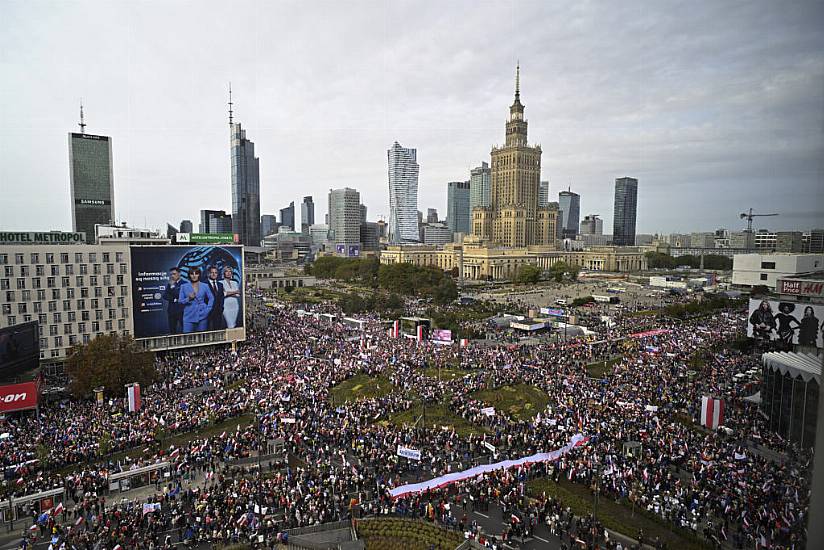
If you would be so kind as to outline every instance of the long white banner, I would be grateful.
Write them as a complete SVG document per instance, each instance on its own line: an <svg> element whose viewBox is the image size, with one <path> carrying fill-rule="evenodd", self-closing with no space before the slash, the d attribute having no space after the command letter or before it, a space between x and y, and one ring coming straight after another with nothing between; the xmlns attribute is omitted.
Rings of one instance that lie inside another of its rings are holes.
<svg viewBox="0 0 824 550"><path fill-rule="evenodd" d="M556 460L574 448L586 444L589 438L581 434L575 434L564 447L547 453L538 453L515 460L508 460L486 465L481 465L459 472L455 472L423 482L398 486L389 491L391 497L396 498L413 493L418 493L446 486L453 483L476 477L483 474L497 470L515 468L527 464L552 461Z"/></svg>

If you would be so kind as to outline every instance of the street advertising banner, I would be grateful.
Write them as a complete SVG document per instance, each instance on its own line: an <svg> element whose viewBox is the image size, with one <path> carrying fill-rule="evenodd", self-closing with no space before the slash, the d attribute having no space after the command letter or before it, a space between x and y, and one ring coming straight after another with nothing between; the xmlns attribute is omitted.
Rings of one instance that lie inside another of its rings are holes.
<svg viewBox="0 0 824 550"><path fill-rule="evenodd" d="M135 338L145 338L187 333L233 329L244 325L243 281L244 271L242 246L225 246L203 245L179 246L134 246L130 248Z"/></svg>
<svg viewBox="0 0 824 550"><path fill-rule="evenodd" d="M749 304L747 333L748 337L764 340L781 341L788 345L800 345L820 348L824 347L824 305L786 301L762 299L750 299Z"/></svg>

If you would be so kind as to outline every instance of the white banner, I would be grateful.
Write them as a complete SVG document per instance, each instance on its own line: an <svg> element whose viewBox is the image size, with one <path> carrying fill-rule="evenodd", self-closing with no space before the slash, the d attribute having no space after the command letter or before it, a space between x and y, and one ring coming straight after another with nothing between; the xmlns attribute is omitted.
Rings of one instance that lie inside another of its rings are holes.
<svg viewBox="0 0 824 550"><path fill-rule="evenodd" d="M408 459L412 460L421 461L421 452L418 450L404 447L399 445L397 448L397 455Z"/></svg>
<svg viewBox="0 0 824 550"><path fill-rule="evenodd" d="M483 444L485 448L494 453L495 451L496 453L496 447L493 445L485 441L484 440Z"/></svg>
<svg viewBox="0 0 824 550"><path fill-rule="evenodd" d="M493 407L485 407L480 410L481 413L487 416L493 416L495 413L495 408Z"/></svg>
<svg viewBox="0 0 824 550"><path fill-rule="evenodd" d="M581 434L575 434L564 447L547 453L539 453L516 460L508 460L486 465L481 465L459 472L455 472L422 482L395 487L388 492L393 499L412 493L418 493L446 486L459 481L476 477L495 470L515 468L527 464L557 460L561 456L578 446L586 444L588 438Z"/></svg>
<svg viewBox="0 0 824 550"><path fill-rule="evenodd" d="M294 424L296 423L296 419L295 418L285 417L280 419L281 423L288 424Z"/></svg>

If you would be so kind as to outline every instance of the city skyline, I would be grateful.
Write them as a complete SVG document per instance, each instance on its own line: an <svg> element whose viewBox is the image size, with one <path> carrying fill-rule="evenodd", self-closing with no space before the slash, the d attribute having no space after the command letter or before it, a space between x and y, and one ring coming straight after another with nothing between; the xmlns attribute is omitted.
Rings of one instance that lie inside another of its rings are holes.
<svg viewBox="0 0 824 550"><path fill-rule="evenodd" d="M629 174L645 183L638 207L638 233L689 231L716 227L743 228L737 214L749 208L782 214L757 226L774 230L811 228L823 224L821 90L824 79L824 40L814 23L822 18L820 3L795 4L791 11L765 2L732 7L710 4L663 6L653 14L634 6L593 5L569 7L542 3L492 4L469 10L432 3L330 7L329 18L317 18L319 8L292 9L292 4L260 5L259 13L236 6L207 5L194 16L181 4L169 3L170 17L162 21L138 6L76 2L58 4L3 4L0 13L10 23L0 42L5 74L4 129L0 138L0 182L6 192L0 224L3 229L67 229L71 227L65 135L76 127L78 99L84 98L88 133L111 136L118 146L113 159L117 219L135 226L165 227L165 222L196 217L204 207L231 211L229 163L225 153L226 82L233 81L237 116L252 137L261 161L261 211L272 211L306 194L322 196L329 187L356 187L374 218L390 216L383 151L394 140L415 145L420 162L419 206L446 210L446 182L465 180L470 169L489 160L489 145L501 144L500 125L505 120L514 63L520 57L524 86L529 89L531 133L543 149L541 180L549 180L551 196L572 180L586 212L601 212L611 227L611 188L615 178ZM248 27L255 47L237 44L217 29L230 14ZM67 38L81 23L102 28L99 40L112 46L95 50ZM519 34L506 48L472 36L480 21L490 21L490 33ZM614 42L603 29L621 25L634 40ZM184 199L187 188L197 188L210 198L194 205ZM386 22L401 17L405 27L369 26L367 14ZM155 35L170 35L173 55ZM318 147L327 152L321 164L313 158ZM679 197L679 209L667 208L675 192ZM363 38L356 41L341 40L351 32ZM461 13L459 26L450 15ZM741 25L726 25L731 16Z"/></svg>

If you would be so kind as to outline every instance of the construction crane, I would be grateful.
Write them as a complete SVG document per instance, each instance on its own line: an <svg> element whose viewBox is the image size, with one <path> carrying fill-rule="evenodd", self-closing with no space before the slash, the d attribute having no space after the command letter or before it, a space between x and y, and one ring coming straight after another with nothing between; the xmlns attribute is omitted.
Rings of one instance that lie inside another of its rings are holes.
<svg viewBox="0 0 824 550"><path fill-rule="evenodd" d="M776 216L780 215L776 213L764 214L754 214L752 208L749 208L748 212L740 213L740 219L747 219L748 223L747 232L752 233L753 218L758 217L765 217Z"/></svg>

